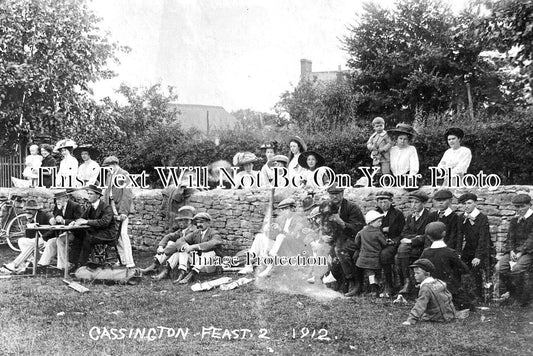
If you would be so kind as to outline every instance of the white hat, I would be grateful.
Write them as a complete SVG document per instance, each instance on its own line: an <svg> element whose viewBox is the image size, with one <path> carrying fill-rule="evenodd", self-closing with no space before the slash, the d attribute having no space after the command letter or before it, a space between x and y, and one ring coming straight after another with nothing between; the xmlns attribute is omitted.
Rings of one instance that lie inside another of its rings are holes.
<svg viewBox="0 0 533 356"><path fill-rule="evenodd" d="M380 213L374 210L370 210L372 211L367 212L365 216L365 221L367 225L380 218L383 218L384 214L380 214Z"/></svg>

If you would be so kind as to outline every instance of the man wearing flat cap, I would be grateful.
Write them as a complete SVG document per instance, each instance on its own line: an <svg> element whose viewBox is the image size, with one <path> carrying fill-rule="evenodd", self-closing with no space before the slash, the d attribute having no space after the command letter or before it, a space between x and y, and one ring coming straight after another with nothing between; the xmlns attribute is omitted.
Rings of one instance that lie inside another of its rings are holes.
<svg viewBox="0 0 533 356"><path fill-rule="evenodd" d="M335 254L339 261L346 281L348 282L348 293L345 295L351 297L356 295L358 291L357 281L357 272L354 259L354 256L357 249L355 243L355 237L360 230L365 226L365 219L360 209L356 204L351 202L344 198L344 189L339 187L334 183L328 190L330 200L335 208L336 212L330 216L329 221L337 226L337 234L333 236L331 241L324 241L333 245Z"/></svg>
<svg viewBox="0 0 533 356"><path fill-rule="evenodd" d="M175 219L179 230L177 230L164 236L159 243L157 249L157 253L151 265L140 272L147 273L155 270L161 267L162 269L160 273L152 279L156 280L161 280L169 276L171 271L177 267L178 261L178 254L179 250L176 241L193 232L196 230L196 226L191 223L197 209L191 206L184 206L179 209Z"/></svg>
<svg viewBox="0 0 533 356"><path fill-rule="evenodd" d="M195 281L197 275L201 272L211 273L215 271L216 266L205 265L198 262L198 257L200 254L203 260L212 259L216 256L222 256L221 250L222 244L222 239L217 231L210 227L212 219L210 215L202 212L195 215L193 219L197 227L196 231L190 233L176 241L175 248L179 251L178 256L178 268L179 272L177 278L173 283L186 284Z"/></svg>
<svg viewBox="0 0 533 356"><path fill-rule="evenodd" d="M397 251L396 260L400 274L400 280L404 282L399 294L410 294L414 289L414 277L409 267L410 263L411 264L419 258L423 250L426 241L425 230L426 226L429 222L429 210L424 206L430 198L422 191L415 191L410 193L408 197L409 201L410 211L411 212L407 218L404 228L401 234L400 244Z"/></svg>
<svg viewBox="0 0 533 356"><path fill-rule="evenodd" d="M491 259L492 243L489 224L488 217L477 208L477 196L470 192L462 195L458 198L458 202L464 206L464 214L460 219L460 240L465 242L461 255L461 259L468 265L471 271L471 275L474 280L470 285L473 293L479 301L482 300L483 280L490 282L492 275L492 266Z"/></svg>
<svg viewBox="0 0 533 356"><path fill-rule="evenodd" d="M387 244L381 251L380 256L380 260L384 275L385 281L385 287L381 297L390 297L393 287L393 267L396 253L400 240L400 236L405 224L405 218L403 213L392 205L393 192L385 191L379 191L376 195L377 206L376 210L383 215L381 229L386 238Z"/></svg>
<svg viewBox="0 0 533 356"><path fill-rule="evenodd" d="M112 207L102 200L102 190L98 187L94 185L88 185L85 189L87 193L87 197L89 206L84 213L81 218L75 220L72 224L79 226L82 225L87 225L91 227L75 235L72 246L72 250L69 256L70 262L77 266L83 266L87 264L92 246L96 244L104 243L108 243L116 239L117 231Z"/></svg>
<svg viewBox="0 0 533 356"><path fill-rule="evenodd" d="M129 215L132 210L133 202L133 194L131 188L127 187L117 187L115 183L122 184L130 184L129 173L120 167L118 158L114 156L110 156L104 159L102 167L109 167L110 171L107 175L104 180L106 187L105 193L103 199L106 203L110 205L113 211L115 220L119 222L118 225L120 229L120 236L117 247L123 264L130 268L135 267L130 238L128 234Z"/></svg>
<svg viewBox="0 0 533 356"><path fill-rule="evenodd" d="M528 305L533 297L533 287L531 284L531 269L533 262L533 211L531 207L531 197L527 194L517 194L512 199L517 215L511 219L507 237L503 250L504 254L498 263L496 269L500 273L502 281L510 294L511 298L518 301L524 306Z"/></svg>
<svg viewBox="0 0 533 356"><path fill-rule="evenodd" d="M444 243L449 247L456 250L459 255L462 251L462 240L460 240L459 229L460 221L459 216L451 207L453 195L451 191L446 189L436 191L433 197L433 206L436 210L431 212L429 215L429 222L439 221L442 222L446 225L446 236L444 239Z"/></svg>

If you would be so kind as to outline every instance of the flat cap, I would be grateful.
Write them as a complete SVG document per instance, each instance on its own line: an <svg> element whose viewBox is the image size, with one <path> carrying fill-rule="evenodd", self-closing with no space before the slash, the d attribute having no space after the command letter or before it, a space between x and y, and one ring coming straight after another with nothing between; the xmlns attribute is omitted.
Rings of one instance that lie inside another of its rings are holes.
<svg viewBox="0 0 533 356"><path fill-rule="evenodd" d="M336 183L333 183L327 190L328 193L333 194L337 194L343 192L344 192L344 188L340 188Z"/></svg>
<svg viewBox="0 0 533 356"><path fill-rule="evenodd" d="M411 198L419 200L419 201L424 203L428 201L429 199L428 195L422 191L418 190L410 193L409 193L408 197Z"/></svg>
<svg viewBox="0 0 533 356"><path fill-rule="evenodd" d="M207 213L206 212L202 212L200 213L196 213L198 214L194 215L193 220L205 220L210 221L212 220L211 216Z"/></svg>
<svg viewBox="0 0 533 356"><path fill-rule="evenodd" d="M119 164L119 159L115 156L109 156L105 158L102 164L102 167L104 167L108 166L112 164Z"/></svg>
<svg viewBox="0 0 533 356"><path fill-rule="evenodd" d="M193 216L196 210L194 207L190 206L184 206L180 208L179 208L177 213L174 219L177 220L185 219L190 220L194 219L193 218Z"/></svg>
<svg viewBox="0 0 533 356"><path fill-rule="evenodd" d="M296 205L296 201L292 198L287 198L283 200L278 204L277 208L280 209L288 207L295 207Z"/></svg>
<svg viewBox="0 0 533 356"><path fill-rule="evenodd" d="M54 198L59 198L63 197L71 195L69 194L71 193L65 190L60 190L62 191L58 191L54 193Z"/></svg>
<svg viewBox="0 0 533 356"><path fill-rule="evenodd" d="M458 199L458 202L461 204L469 200L477 201L478 198L477 195L474 194L469 192L469 193L462 194Z"/></svg>
<svg viewBox="0 0 533 356"><path fill-rule="evenodd" d="M523 193L522 193L514 196L511 201L513 205L514 204L529 204L531 203L531 199L530 195Z"/></svg>
<svg viewBox="0 0 533 356"><path fill-rule="evenodd" d="M413 267L418 267L424 270L433 274L435 270L435 267L433 263L428 259L423 258L417 260L412 264L408 267L415 268Z"/></svg>
<svg viewBox="0 0 533 356"><path fill-rule="evenodd" d="M446 231L446 226L444 223L440 222L431 222L426 226L425 230L425 234L429 236L432 240L438 240L442 238L442 234Z"/></svg>
<svg viewBox="0 0 533 356"><path fill-rule="evenodd" d="M434 200L443 200L450 199L453 197L452 192L446 189L443 189L436 192L433 197Z"/></svg>
<svg viewBox="0 0 533 356"><path fill-rule="evenodd" d="M386 191L378 191L376 195L376 199L387 199L392 200L393 196L394 196L392 192Z"/></svg>

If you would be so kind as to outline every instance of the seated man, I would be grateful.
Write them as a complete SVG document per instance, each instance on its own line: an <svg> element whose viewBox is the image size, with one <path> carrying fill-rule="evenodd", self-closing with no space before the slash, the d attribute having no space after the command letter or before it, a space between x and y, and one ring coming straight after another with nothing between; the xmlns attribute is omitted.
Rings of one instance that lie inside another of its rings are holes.
<svg viewBox="0 0 533 356"><path fill-rule="evenodd" d="M423 321L444 322L453 320L456 315L454 306L452 302L452 296L446 287L446 283L438 279L432 277L435 271L435 267L432 262L427 259L419 259L409 266L414 269L414 274L416 282L420 284L420 289L418 298L407 319L402 325L412 325L419 321Z"/></svg>
<svg viewBox="0 0 533 356"><path fill-rule="evenodd" d="M512 218L510 224L508 233L504 248L504 254L496 266L496 269L500 274L502 281L510 294L511 301L517 300L524 306L528 305L533 297L533 286L531 286L531 270L533 263L533 211L531 207L531 197L527 194L518 194L511 199L518 216Z"/></svg>
<svg viewBox="0 0 533 356"><path fill-rule="evenodd" d="M68 225L82 216L83 210L81 205L70 199L70 193L63 191L61 191L54 194L55 202L53 213L55 224L62 225ZM46 243L44 251L38 263L38 266L43 267L50 265L53 257L57 255L57 268L62 269L69 268L66 258L66 252L65 248L66 244L67 235L70 242L73 238L72 232L65 232L56 237L54 236L49 239L45 239Z"/></svg>
<svg viewBox="0 0 533 356"><path fill-rule="evenodd" d="M75 220L72 224L77 226L86 225L90 226L89 229L80 231L80 233L76 233L74 239L70 256L70 262L74 264L74 267L87 265L92 246L101 243L108 243L117 239L117 231L115 223L113 211L110 205L101 200L102 190L98 187L94 185L89 185L85 188L88 196L89 207L84 213L81 218Z"/></svg>
<svg viewBox="0 0 533 356"><path fill-rule="evenodd" d="M33 255L35 247L35 242L34 238L38 235L36 230L26 230L26 237L18 239L18 244L21 252L13 261L4 265L0 270L1 273L8 274L14 273L16 274L24 272L28 263ZM52 214L49 213L42 210L42 206L35 200L32 199L27 201L25 209L29 211L32 215L28 217L28 224L51 225L55 224ZM44 243L43 237L48 235L48 232L41 237L39 237L39 247L41 247Z"/></svg>
<svg viewBox="0 0 533 356"><path fill-rule="evenodd" d="M208 264L209 260L213 260L215 256L221 256L221 250L222 240L218 232L210 227L212 219L208 213L198 213L192 218L198 229L193 232L188 234L177 241L175 246L178 251L178 265L179 273L177 278L173 283L186 284L194 281L200 272L213 273L216 267ZM188 274L186 273L192 265L192 268ZM201 255L201 262L199 257Z"/></svg>
<svg viewBox="0 0 533 356"><path fill-rule="evenodd" d="M154 280L161 280L167 277L170 273L170 271L177 267L178 261L177 253L179 252L176 243L177 240L196 230L196 228L192 223L193 216L196 209L191 206L183 206L178 211L178 213L175 218L178 226L178 230L172 233L166 234L159 243L156 256L154 256L153 263L145 269L141 270L142 273L147 273L151 271L154 271L160 267L164 269L156 276L153 277Z"/></svg>

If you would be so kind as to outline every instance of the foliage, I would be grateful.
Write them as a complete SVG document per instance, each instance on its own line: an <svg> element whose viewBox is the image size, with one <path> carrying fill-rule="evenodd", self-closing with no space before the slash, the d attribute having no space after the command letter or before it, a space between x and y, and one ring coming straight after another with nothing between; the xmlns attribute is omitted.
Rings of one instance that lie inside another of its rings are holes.
<svg viewBox="0 0 533 356"><path fill-rule="evenodd" d="M99 20L87 7L86 1L66 0L7 0L0 3L0 98L0 143L5 151L11 151L16 142L30 139L31 131L46 133L55 137L65 137L72 133L73 128L79 128L91 123L93 104L90 94L89 83L101 79L113 77L113 73L105 68L109 61L116 61L115 54L117 50L126 50L99 33L97 27Z"/></svg>
<svg viewBox="0 0 533 356"><path fill-rule="evenodd" d="M280 126L283 124L277 115L268 113L260 112L255 111L251 109L241 109L231 113L238 121L239 129L246 130L262 129L266 126L270 126L275 127Z"/></svg>

